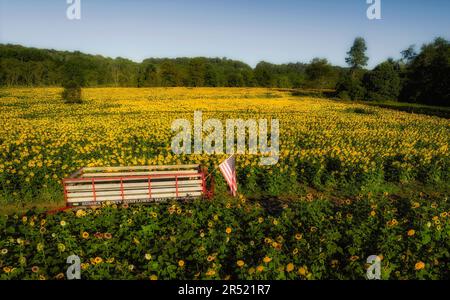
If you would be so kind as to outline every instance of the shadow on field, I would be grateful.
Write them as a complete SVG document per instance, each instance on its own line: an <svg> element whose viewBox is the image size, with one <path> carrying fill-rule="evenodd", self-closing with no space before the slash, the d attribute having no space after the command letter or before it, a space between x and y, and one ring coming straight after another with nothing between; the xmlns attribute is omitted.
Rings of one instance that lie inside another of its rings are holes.
<svg viewBox="0 0 450 300"><path fill-rule="evenodd" d="M279 216L283 210L283 201L280 199L276 197L270 196L261 196L263 197L255 198L250 198L249 200L254 203L259 203L269 215L274 216Z"/></svg>

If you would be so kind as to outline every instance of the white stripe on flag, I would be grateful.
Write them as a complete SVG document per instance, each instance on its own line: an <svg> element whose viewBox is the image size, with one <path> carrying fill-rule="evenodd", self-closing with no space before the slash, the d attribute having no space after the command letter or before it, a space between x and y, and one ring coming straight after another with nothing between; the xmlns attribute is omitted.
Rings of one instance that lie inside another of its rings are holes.
<svg viewBox="0 0 450 300"><path fill-rule="evenodd" d="M224 177L228 184L233 196L235 196L237 191L236 173L235 166L235 160L234 156L231 156L219 165L219 167Z"/></svg>

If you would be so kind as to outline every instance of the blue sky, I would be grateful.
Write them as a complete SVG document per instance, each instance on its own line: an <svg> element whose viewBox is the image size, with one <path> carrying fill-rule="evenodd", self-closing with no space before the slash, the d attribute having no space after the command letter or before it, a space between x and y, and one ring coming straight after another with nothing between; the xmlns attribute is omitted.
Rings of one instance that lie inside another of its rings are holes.
<svg viewBox="0 0 450 300"><path fill-rule="evenodd" d="M68 20L66 16L67 0L0 0L0 42L63 50L74 50L113 57L121 56L137 61L150 57L170 57L193 56L226 57L241 60L253 66L261 60L277 63L296 62L307 62L316 57L325 57L335 65L345 65L345 55L356 36L363 36L368 43L369 68L389 57L397 58L401 50L412 44L421 45L439 36L450 39L450 0L382 0L382 20L368 20L366 16L367 5L366 0L150 0L81 0L81 20Z"/></svg>

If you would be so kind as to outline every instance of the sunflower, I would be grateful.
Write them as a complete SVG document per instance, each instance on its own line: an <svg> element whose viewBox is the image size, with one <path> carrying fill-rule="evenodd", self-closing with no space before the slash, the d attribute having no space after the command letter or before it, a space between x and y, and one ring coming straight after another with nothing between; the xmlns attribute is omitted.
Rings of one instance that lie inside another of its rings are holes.
<svg viewBox="0 0 450 300"><path fill-rule="evenodd" d="M89 233L87 232L83 232L82 234L82 238L87 239L89 238Z"/></svg>
<svg viewBox="0 0 450 300"><path fill-rule="evenodd" d="M97 264L99 264L103 262L103 259L100 257L95 257L94 259L94 263Z"/></svg>
<svg viewBox="0 0 450 300"><path fill-rule="evenodd" d="M85 216L86 214L84 210L80 209L81 210L77 210L76 215L76 216L80 218Z"/></svg>
<svg viewBox="0 0 450 300"><path fill-rule="evenodd" d="M232 232L232 228L231 227L227 227L225 231L226 231L227 234L230 234Z"/></svg>
<svg viewBox="0 0 450 300"><path fill-rule="evenodd" d="M356 255L350 257L350 261L352 261L353 262L358 260L359 258L359 256L354 256Z"/></svg>
<svg viewBox="0 0 450 300"><path fill-rule="evenodd" d="M37 266L33 266L31 269L32 272L35 273L39 272L39 267Z"/></svg>
<svg viewBox="0 0 450 300"><path fill-rule="evenodd" d="M300 267L298 271L299 275L304 276L307 274L307 268L303 266L301 267Z"/></svg>
<svg viewBox="0 0 450 300"><path fill-rule="evenodd" d="M186 265L185 264L184 260L179 260L178 262L178 266L182 268Z"/></svg>
<svg viewBox="0 0 450 300"><path fill-rule="evenodd" d="M425 268L425 263L421 261L420 261L416 263L415 266L415 270L421 270Z"/></svg>
<svg viewBox="0 0 450 300"><path fill-rule="evenodd" d="M64 244L60 243L57 245L57 247L60 252L64 252L66 248Z"/></svg>
<svg viewBox="0 0 450 300"><path fill-rule="evenodd" d="M236 263L238 267L243 267L245 264L246 263L242 260L238 260Z"/></svg>
<svg viewBox="0 0 450 300"><path fill-rule="evenodd" d="M112 264L113 262L114 264L115 258L113 257L106 259L106 263Z"/></svg>
<svg viewBox="0 0 450 300"><path fill-rule="evenodd" d="M288 272L292 272L293 271L295 267L294 268L294 264L290 263L288 263L286 267L286 271Z"/></svg>
<svg viewBox="0 0 450 300"><path fill-rule="evenodd" d="M266 255L263 259L264 264L265 263L268 263L272 261L272 258L271 258L267 256Z"/></svg>

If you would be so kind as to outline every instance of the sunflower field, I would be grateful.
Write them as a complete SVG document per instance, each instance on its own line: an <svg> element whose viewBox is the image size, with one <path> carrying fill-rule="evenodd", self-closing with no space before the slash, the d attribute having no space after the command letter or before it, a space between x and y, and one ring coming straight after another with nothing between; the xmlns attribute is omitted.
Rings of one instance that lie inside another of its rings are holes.
<svg viewBox="0 0 450 300"><path fill-rule="evenodd" d="M450 279L450 206L447 198L435 203L427 194L413 200L392 201L387 197L376 198L364 197L355 201L348 199L337 202L309 197L280 204L276 210L270 210L241 196L237 199L216 198L214 205L207 201L198 200L188 204L172 203L149 206L106 205L102 208L80 210L51 215L30 211L23 216L15 215L1 218L2 236L0 243L0 279L66 279L67 259L70 255L80 256L81 279L343 279L365 279L368 256L375 255L380 258L382 279Z"/></svg>
<svg viewBox="0 0 450 300"><path fill-rule="evenodd" d="M5 88L0 91L0 206L29 207L41 203L59 205L63 198L61 180L82 167L186 164L191 163L201 164L214 173L216 180L216 195L213 199L130 207L108 204L103 207L46 214L41 208L0 216L0 279L66 279L67 257L73 254L80 256L83 279L365 279L368 257L375 254L381 259L382 279L449 279L450 261L450 206L448 202L450 123L448 119L403 112L362 104L298 96L283 90L256 88L94 88L83 89L83 104L64 104L59 88ZM228 156L202 154L176 155L171 151L172 121L182 118L192 120L195 111L202 111L204 119L278 119L280 124L280 158L275 166L259 166L259 155L238 155L236 164L240 197L233 199L226 194L226 184L215 167ZM428 187L427 192L417 189L400 196L391 194L392 185L397 188L415 183ZM309 190L339 191L340 195L313 193Z"/></svg>
<svg viewBox="0 0 450 300"><path fill-rule="evenodd" d="M126 88L96 88L84 90L84 104L76 105L64 104L60 97L61 89L40 88L36 89L5 89L1 92L0 133L0 182L2 202L33 201L40 193L47 197L61 192L61 179L82 167L93 166L124 166L199 163L213 170L227 155L174 155L171 149L171 123L178 118L192 120L194 110L203 111L203 119L280 119L280 157L276 166L260 167L258 155L237 155L237 168L241 192L276 194L292 190L299 183L316 186L369 188L384 182L402 183L416 181L431 183L449 181L449 166L450 121L442 118L411 114L357 104L342 103L330 100L295 97L284 91L255 88L154 88L148 89Z"/></svg>

